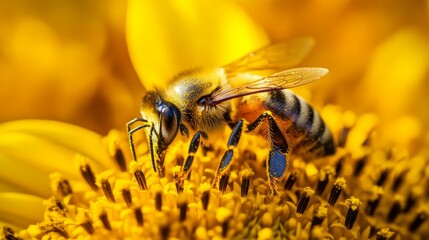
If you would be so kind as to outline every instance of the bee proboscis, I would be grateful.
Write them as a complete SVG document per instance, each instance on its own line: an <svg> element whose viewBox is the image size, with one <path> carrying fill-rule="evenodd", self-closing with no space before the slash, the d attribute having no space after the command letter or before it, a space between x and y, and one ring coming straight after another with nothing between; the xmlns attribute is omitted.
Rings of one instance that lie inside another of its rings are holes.
<svg viewBox="0 0 429 240"><path fill-rule="evenodd" d="M165 176L164 158L169 146L179 133L183 135L193 134L188 153L188 158L184 161L181 174L176 181L183 183L190 170L194 155L200 146L212 132L229 123L233 128L227 144L228 149L220 161L213 183L214 186L221 176L227 172L232 163L234 151L243 132L263 134L270 143L270 150L267 154L268 181L273 194L277 193L275 182L283 178L287 169L289 154L293 152L308 158L325 156L336 152L331 132L321 117L306 101L288 89L312 82L327 74L328 70L324 68L309 67L288 69L299 63L307 54L313 44L312 39L304 38L267 46L249 54L223 67L194 69L180 73L170 81L163 90L149 91L143 98L141 108L141 118L137 118L127 123L130 144L134 159L137 159L132 134L142 129L146 131L153 169L161 177ZM139 126L131 128L135 122L141 122Z"/></svg>

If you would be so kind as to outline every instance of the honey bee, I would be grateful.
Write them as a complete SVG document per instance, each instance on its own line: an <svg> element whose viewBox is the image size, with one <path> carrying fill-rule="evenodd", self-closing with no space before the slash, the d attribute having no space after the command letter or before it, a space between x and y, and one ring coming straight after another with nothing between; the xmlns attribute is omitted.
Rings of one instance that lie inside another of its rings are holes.
<svg viewBox="0 0 429 240"><path fill-rule="evenodd" d="M284 177L288 164L289 154L293 153L308 158L321 157L335 153L335 147L331 132L319 114L303 99L288 89L312 82L327 74L328 69L311 67L287 69L297 64L307 55L313 44L312 39L304 38L267 46L249 54L226 66L214 68L198 68L180 73L170 81L165 89L148 92L143 98L141 106L141 118L137 118L127 123L127 127L132 154L136 161L136 154L132 134L141 129L146 131L153 169L161 177L165 176L164 158L169 146L176 138L179 133L186 136L192 133L193 137L190 143L187 159L184 161L178 181L183 183L190 170L194 156L201 144L207 139L209 134L229 124L233 127L227 145L227 149L219 164L213 182L214 186L220 177L228 171L233 159L234 150L243 131L263 135L270 144L270 150L267 156L267 172L270 188L273 194L277 193L276 182ZM131 128L135 122L141 122L139 126Z"/></svg>

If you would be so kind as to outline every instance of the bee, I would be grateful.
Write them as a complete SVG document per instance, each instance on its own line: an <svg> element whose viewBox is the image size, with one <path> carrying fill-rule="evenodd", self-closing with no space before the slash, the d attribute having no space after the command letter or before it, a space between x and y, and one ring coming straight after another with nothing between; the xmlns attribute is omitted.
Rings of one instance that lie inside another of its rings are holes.
<svg viewBox="0 0 429 240"><path fill-rule="evenodd" d="M200 145L207 140L209 134L228 124L233 127L227 143L227 150L220 161L212 185L217 183L220 177L228 171L232 163L235 148L238 144L242 131L262 135L269 141L270 149L267 155L267 175L272 193L277 194L276 183L284 177L290 156L293 152L308 159L326 156L335 153L335 146L331 132L319 114L303 99L288 89L306 84L320 78L329 72L324 68L308 67L287 69L297 64L306 56L313 44L312 39L304 38L267 46L251 53L223 67L211 68L198 68L180 73L170 81L163 90L149 91L143 98L141 106L141 118L136 118L126 124L132 153L135 161L136 155L132 134L142 129L146 131L153 169L161 177L165 176L164 158L170 145L176 138L179 133L185 136L193 135L188 152L188 156L176 181L183 183L190 170L194 157ZM141 122L139 126L131 128L135 122Z"/></svg>

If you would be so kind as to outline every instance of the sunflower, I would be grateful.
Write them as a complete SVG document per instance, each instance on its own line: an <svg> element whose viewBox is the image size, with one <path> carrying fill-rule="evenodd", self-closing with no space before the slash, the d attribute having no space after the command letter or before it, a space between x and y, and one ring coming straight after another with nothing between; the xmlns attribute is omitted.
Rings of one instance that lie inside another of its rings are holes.
<svg viewBox="0 0 429 240"><path fill-rule="evenodd" d="M243 134L236 151L234 162L230 170L221 177L218 184L212 185L215 172L225 150L231 128L218 129L222 136L211 147L197 150L191 171L181 186L177 184L176 178L187 155L190 139L179 141L169 149L165 160L166 174L162 177L153 171L147 140L142 136L136 138L137 162L132 159L126 130L122 128L110 130L105 136L75 125L49 120L20 120L0 124L1 180L0 207L2 232L5 239L199 239L356 239L427 238L429 234L426 220L428 216L427 199L428 176L424 126L419 118L402 111L414 101L401 102L404 96L410 96L423 81L427 65L427 54L420 50L427 49L426 38L418 29L409 27L397 31L379 46L370 63L362 84L356 87L356 91L368 93L369 100L378 94L369 83L384 76L384 63L391 59L397 65L403 63L402 59L417 59L414 64L399 67L387 77L395 84L378 83L386 89L384 97L401 92L401 96L392 103L398 106L396 110L383 109L393 102L380 100L373 109L377 114L351 112L339 106L342 99L347 107L359 103L359 97L345 98L340 90L337 95L324 84L318 85L325 93L309 88L299 90L319 111L335 137L338 148L335 155L309 161L297 156L289 161L289 167L283 180L276 183L278 195L273 196L266 176L267 144L260 136ZM164 83L158 79L168 79L176 72L198 65L201 58L223 50L221 54L205 59L207 65L222 65L267 42L267 35L248 18L235 3L223 2L215 4L195 3L190 7L180 3L148 3L129 0L127 14L127 36L131 59L145 88L162 87ZM321 10L347 11L347 6L337 2ZM390 57L404 43L411 43L406 50L400 52L400 57ZM241 2L242 7L252 13L252 8ZM271 31L271 38L280 37L276 31ZM333 71L337 77L342 77L343 71ZM414 81L403 83L404 75ZM386 122L387 117L395 120ZM327 24L328 19L319 24Z"/></svg>
<svg viewBox="0 0 429 240"><path fill-rule="evenodd" d="M170 238L198 238L273 239L346 238L365 239L370 238L387 239L395 235L406 238L422 236L429 234L421 225L425 223L428 212L425 202L425 185L415 183L426 181L426 160L422 155L410 156L405 149L376 149L371 142L379 140L374 134L376 116L365 115L353 119L350 112L342 113L337 107L329 105L323 108L322 113L328 123L334 122L341 128L336 134L339 138L338 154L307 163L299 157L292 160L285 180L276 184L280 195L272 196L266 177L265 163L268 150L259 136L244 135L237 150L238 156L229 172L222 176L217 186L211 186L216 167L226 146L225 141L219 140L209 149L197 152L191 172L180 191L174 179L186 157L189 141L181 142L169 151L165 162L167 171L165 177L161 178L153 171L146 141L142 138L138 150L138 161L134 162L129 154L127 137L123 131L112 130L105 138L79 127L58 122L39 120L25 120L2 124L0 128L2 153L22 166L9 166L11 173L8 179L12 187L27 188L27 192L50 197L44 199L26 194L2 193L1 212L7 215L8 226L3 228L4 238L74 238L78 239L129 238L165 239ZM52 193L40 191L40 187L49 183ZM32 222L29 227L16 233L13 229ZM228 136L230 129L225 127L224 140ZM22 146L31 149L31 153L21 150Z"/></svg>

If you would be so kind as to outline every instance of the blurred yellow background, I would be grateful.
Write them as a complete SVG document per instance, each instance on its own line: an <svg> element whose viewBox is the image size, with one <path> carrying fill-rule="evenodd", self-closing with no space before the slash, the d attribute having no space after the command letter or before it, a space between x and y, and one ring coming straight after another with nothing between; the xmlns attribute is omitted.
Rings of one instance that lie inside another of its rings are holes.
<svg viewBox="0 0 429 240"><path fill-rule="evenodd" d="M428 23L429 1L405 0L354 1L344 0L318 1L314 0L300 1L271 0L267 1L225 1L210 2L188 1L128 1L38 1L0 1L0 122L26 118L54 119L76 124L104 134L111 128L123 128L125 122L138 115L140 99L144 92L143 84L147 87L159 84L181 70L197 65L207 65L224 64L243 54L270 42L277 42L296 37L309 36L316 40L315 48L301 65L327 67L331 73L322 80L305 87L311 94L311 101L317 106L330 103L357 113L375 112L379 117L379 122L385 126L384 134L393 138L424 144L429 142L428 126L429 114L427 110L429 84L428 77L429 58Z"/></svg>
<svg viewBox="0 0 429 240"><path fill-rule="evenodd" d="M76 1L72 0L60 1L39 1L20 0L16 1L0 1L0 122L17 119L30 118L53 119L76 124L103 133L114 127L122 127L123 123L134 116L139 107L138 95L142 95L143 89L129 60L125 39L125 1Z"/></svg>

